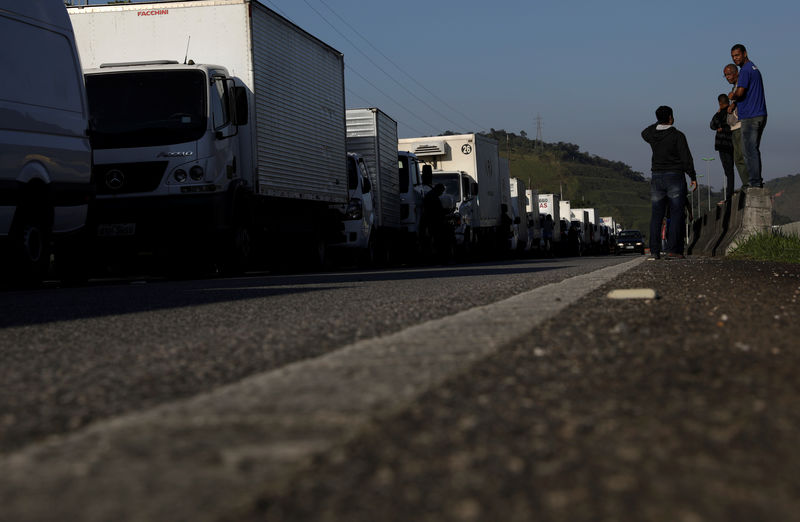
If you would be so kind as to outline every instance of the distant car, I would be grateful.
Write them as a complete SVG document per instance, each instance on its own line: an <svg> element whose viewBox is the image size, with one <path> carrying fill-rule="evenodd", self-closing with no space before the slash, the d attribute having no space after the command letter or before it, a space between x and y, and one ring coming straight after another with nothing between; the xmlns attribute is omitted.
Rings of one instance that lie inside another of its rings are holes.
<svg viewBox="0 0 800 522"><path fill-rule="evenodd" d="M638 230L623 230L617 235L615 253L618 255L629 252L644 254L644 239L642 233Z"/></svg>

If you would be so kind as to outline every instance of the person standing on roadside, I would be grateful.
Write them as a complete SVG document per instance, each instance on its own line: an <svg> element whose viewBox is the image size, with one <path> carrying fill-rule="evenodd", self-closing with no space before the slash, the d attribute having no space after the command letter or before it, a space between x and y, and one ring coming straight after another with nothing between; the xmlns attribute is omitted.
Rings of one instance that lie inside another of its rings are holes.
<svg viewBox="0 0 800 522"><path fill-rule="evenodd" d="M672 217L667 240L667 258L683 259L684 242L686 186L684 174L690 177L693 192L697 187L696 174L691 153L685 135L674 127L673 110L668 106L660 106L656 111L657 122L644 129L640 135L652 148L651 205L651 215L649 241L652 258L659 259L661 255L660 233L662 222L666 215L668 205Z"/></svg>
<svg viewBox="0 0 800 522"><path fill-rule="evenodd" d="M744 159L742 139L741 126L738 116L738 112L735 108L733 111L729 111L727 122L731 129L732 134L731 137L733 148L734 161L743 187L747 186L749 182L749 177ZM723 73L728 83L735 87L738 80L739 71L735 64L732 63L725 66Z"/></svg>
<svg viewBox="0 0 800 522"><path fill-rule="evenodd" d="M734 188L734 157L732 137L732 132L730 126L727 121L729 115L727 111L729 104L729 100L727 94L720 94L718 97L719 110L714 114L710 123L710 128L715 131L715 150L717 150L723 167L726 179L725 196L724 200L732 197Z"/></svg>
<svg viewBox="0 0 800 522"><path fill-rule="evenodd" d="M738 112L738 116L742 124L742 137L744 157L749 175L749 187L763 187L762 167L760 145L763 132L767 122L767 111L762 76L760 70L749 60L745 46L741 44L735 44L731 50L731 56L734 64L740 67L737 85L729 96L731 104L728 110L730 114L734 109L734 105Z"/></svg>

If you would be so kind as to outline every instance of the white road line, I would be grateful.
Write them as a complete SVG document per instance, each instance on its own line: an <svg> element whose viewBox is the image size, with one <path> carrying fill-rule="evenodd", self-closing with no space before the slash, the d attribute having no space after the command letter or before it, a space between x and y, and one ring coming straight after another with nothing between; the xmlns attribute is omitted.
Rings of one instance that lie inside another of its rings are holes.
<svg viewBox="0 0 800 522"><path fill-rule="evenodd" d="M372 419L398 410L415 398L500 348L530 333L532 329L598 287L645 260L639 256L633 260L532 290L496 303L472 309L379 338L358 342L326 355L254 376L202 395L96 423L80 431L40 442L0 458L0 521L91 521L214 520L239 508L244 509L261 493L279 494L295 472L309 465L313 456L333 448L353 436Z"/></svg>

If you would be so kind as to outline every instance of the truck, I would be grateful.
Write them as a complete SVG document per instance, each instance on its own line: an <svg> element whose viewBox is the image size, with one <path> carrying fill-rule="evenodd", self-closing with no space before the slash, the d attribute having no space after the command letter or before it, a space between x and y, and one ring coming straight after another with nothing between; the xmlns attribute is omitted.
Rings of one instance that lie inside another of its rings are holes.
<svg viewBox="0 0 800 522"><path fill-rule="evenodd" d="M541 243L544 254L552 256L557 253L565 252L568 236L568 221L562 219L561 209L562 207L559 194L553 194L543 193L538 195L538 208L542 239ZM547 236L550 229L552 235L548 243Z"/></svg>
<svg viewBox="0 0 800 522"><path fill-rule="evenodd" d="M530 251L533 239L533 226L529 222L527 209L528 205L528 201L524 182L518 178L510 178L509 182L510 190L510 196L509 207L514 223L516 238L516 244L512 245L512 249L522 252Z"/></svg>
<svg viewBox="0 0 800 522"><path fill-rule="evenodd" d="M328 245L340 239L342 224L332 207L348 204L343 54L258 2L250 0L201 0L189 2L162 2L68 7L84 68L92 126L93 176L97 194L93 225L98 242L105 242L100 251L121 245L136 251L166 252L182 269L208 257L227 271L242 271L256 252L271 260L301 260L319 265L325 262Z"/></svg>
<svg viewBox="0 0 800 522"><path fill-rule="evenodd" d="M357 154L364 162L369 183L358 183L356 192L350 196L345 222L345 240L341 245L363 251L362 257L369 263L373 262L377 252L384 261L389 259L390 250L399 246L401 231L401 218L400 183L398 173L397 122L377 108L359 108L346 110L347 149L349 154ZM360 219L352 219L354 215Z"/></svg>
<svg viewBox="0 0 800 522"><path fill-rule="evenodd" d="M597 218L598 214L596 208L577 208L572 210L574 217L582 221L585 234L584 237L586 248L592 251L600 251L601 239L600 229L598 225Z"/></svg>
<svg viewBox="0 0 800 522"><path fill-rule="evenodd" d="M526 209L529 233L532 249L538 249L544 245L541 244L543 238L542 233L542 229L544 222L539 211L539 194L537 189L525 189L527 201Z"/></svg>
<svg viewBox="0 0 800 522"><path fill-rule="evenodd" d="M422 181L422 171L419 160L416 155L408 151L398 150L398 172L400 199L400 229L403 240L401 244L401 257L405 257L404 261L415 261L420 254L421 246L420 238L423 203L425 188Z"/></svg>
<svg viewBox="0 0 800 522"><path fill-rule="evenodd" d="M411 151L422 161L430 165L433 171L435 182L445 184L448 192L455 200L456 208L461 216L461 221L456 230L456 239L465 250L471 250L475 248L494 249L498 243L497 231L501 223L502 188L500 184L500 174L498 145L496 140L477 134L464 134L433 137L404 138L399 140L398 149Z"/></svg>
<svg viewBox="0 0 800 522"><path fill-rule="evenodd" d="M0 212L0 262L3 279L20 286L36 286L48 275L52 252L60 279L68 282L82 277L81 242L92 197L90 144L88 135L89 115L80 60L71 23L62 0L0 0L0 45L3 49L4 81L0 93Z"/></svg>

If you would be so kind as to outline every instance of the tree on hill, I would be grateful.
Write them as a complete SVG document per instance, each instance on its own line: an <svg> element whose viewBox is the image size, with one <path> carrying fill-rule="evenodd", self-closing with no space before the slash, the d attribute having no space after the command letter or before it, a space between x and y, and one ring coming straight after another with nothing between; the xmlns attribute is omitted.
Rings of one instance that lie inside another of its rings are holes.
<svg viewBox="0 0 800 522"><path fill-rule="evenodd" d="M553 143L541 142L541 152L557 160L570 162L599 167L608 168L634 181L647 181L641 172L635 171L628 165L622 162L609 160L596 155L592 155L581 151L578 145L563 142ZM521 131L520 135L500 129L492 129L486 135L503 144L507 143L514 152L525 153L533 153L536 149L536 140L528 139L526 131Z"/></svg>

